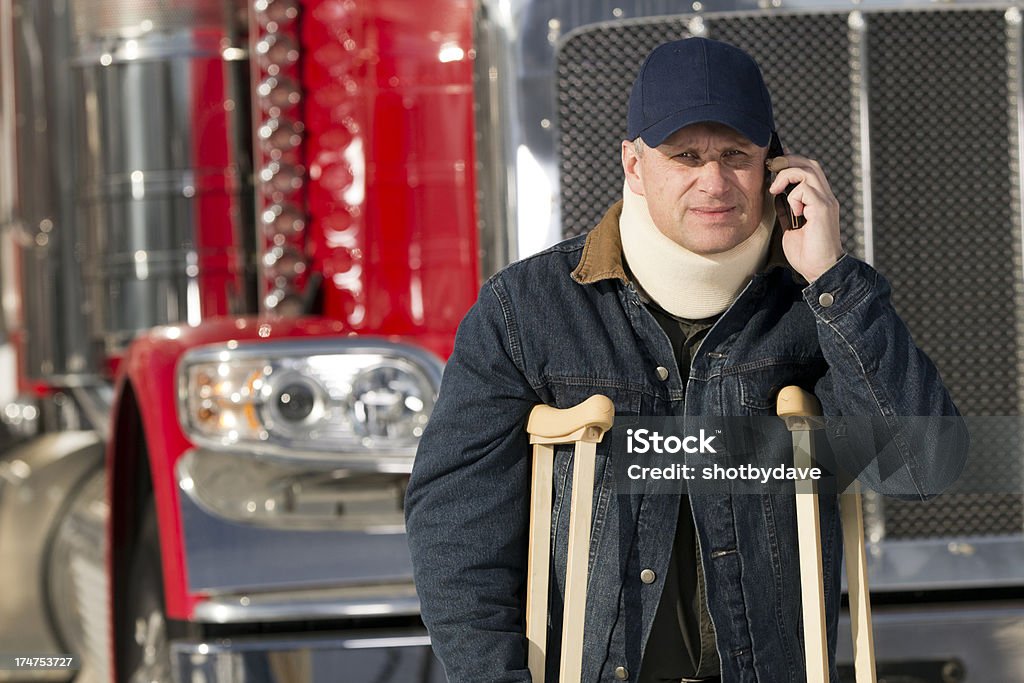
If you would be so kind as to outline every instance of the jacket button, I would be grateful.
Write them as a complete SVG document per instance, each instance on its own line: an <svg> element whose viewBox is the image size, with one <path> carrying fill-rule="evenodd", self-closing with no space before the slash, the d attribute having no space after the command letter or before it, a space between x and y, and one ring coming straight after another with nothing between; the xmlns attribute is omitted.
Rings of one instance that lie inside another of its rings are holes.
<svg viewBox="0 0 1024 683"><path fill-rule="evenodd" d="M668 379L669 375L669 370L662 366L656 367L656 373L660 381L664 381Z"/></svg>
<svg viewBox="0 0 1024 683"><path fill-rule="evenodd" d="M629 672L626 668L622 666L617 666L614 672L615 676L618 680L627 680L629 676Z"/></svg>
<svg viewBox="0 0 1024 683"><path fill-rule="evenodd" d="M826 292L819 296L818 301L821 306L826 308L831 306L834 302L834 296L830 293Z"/></svg>
<svg viewBox="0 0 1024 683"><path fill-rule="evenodd" d="M641 581L646 584L652 584L656 579L656 574L653 570L649 569L645 569L641 571L640 576Z"/></svg>

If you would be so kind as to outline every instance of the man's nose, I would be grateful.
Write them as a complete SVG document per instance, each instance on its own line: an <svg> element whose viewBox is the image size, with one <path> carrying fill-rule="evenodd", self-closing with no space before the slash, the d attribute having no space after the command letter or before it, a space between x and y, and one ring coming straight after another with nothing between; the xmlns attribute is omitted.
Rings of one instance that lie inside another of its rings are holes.
<svg viewBox="0 0 1024 683"><path fill-rule="evenodd" d="M698 187L703 191L713 196L719 196L728 191L729 183L727 176L727 170L721 162L717 161L708 161L700 167L700 176Z"/></svg>

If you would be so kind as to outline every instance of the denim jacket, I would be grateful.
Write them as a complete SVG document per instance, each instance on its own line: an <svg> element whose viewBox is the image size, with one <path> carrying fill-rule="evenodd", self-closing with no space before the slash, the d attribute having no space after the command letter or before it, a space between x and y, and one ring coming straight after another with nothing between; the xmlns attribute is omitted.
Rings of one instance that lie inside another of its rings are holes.
<svg viewBox="0 0 1024 683"><path fill-rule="evenodd" d="M524 630L524 602L530 459L524 421L537 403L567 408L599 392L612 398L617 415L772 415L777 390L791 383L816 393L827 416L879 416L883 425L895 416L959 415L932 362L917 347L890 303L890 285L875 269L847 254L809 286L785 263L777 227L768 262L710 330L693 358L688 381L682 383L669 341L623 273L616 204L595 230L508 266L485 283L477 301L460 325L435 408L420 443L406 498L407 528L423 619L450 681L461 683L529 681ZM795 511L792 495L689 496L725 683L787 683L804 679ZM607 437L597 450L582 681L635 681L664 583L678 516L680 496L618 494L610 463L616 456ZM955 481L963 465L967 430L956 420L959 448L949 451L911 443L890 433L904 467L885 481L866 472L862 481L883 493L913 490L923 498ZM554 554L547 681L556 681L571 480L571 449L556 449L552 544ZM821 496L820 509L831 681L838 682L834 658L840 594L841 530L835 496ZM647 584L639 579L643 569L653 570L656 580Z"/></svg>

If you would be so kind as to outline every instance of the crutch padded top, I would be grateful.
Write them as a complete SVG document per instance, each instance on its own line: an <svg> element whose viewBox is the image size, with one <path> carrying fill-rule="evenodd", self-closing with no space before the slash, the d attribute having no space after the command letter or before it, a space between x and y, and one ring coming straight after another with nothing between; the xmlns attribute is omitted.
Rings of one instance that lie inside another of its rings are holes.
<svg viewBox="0 0 1024 683"><path fill-rule="evenodd" d="M821 405L816 397L798 386L792 385L780 389L777 399L777 410L778 416L783 418L817 416L821 415Z"/></svg>
<svg viewBox="0 0 1024 683"><path fill-rule="evenodd" d="M610 399L603 395L594 395L574 407L563 409L559 409L544 405L537 406L531 411L527 424L527 431L534 436L553 440L564 436L568 441L573 434L589 427L598 428L602 434L611 427L614 417L614 405Z"/></svg>

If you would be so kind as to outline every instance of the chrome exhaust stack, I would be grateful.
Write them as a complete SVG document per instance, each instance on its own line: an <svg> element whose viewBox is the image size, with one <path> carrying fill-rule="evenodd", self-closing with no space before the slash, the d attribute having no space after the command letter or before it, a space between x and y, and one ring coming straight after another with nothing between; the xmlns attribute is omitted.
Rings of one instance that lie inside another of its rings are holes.
<svg viewBox="0 0 1024 683"><path fill-rule="evenodd" d="M253 310L252 286L246 282L247 270L251 275L253 242L248 121L247 53L238 34L246 22L237 2L142 0L69 0L69 10L74 19L74 54L69 66L73 86L77 176L74 213L83 233L81 242L93 337L109 353L117 353L140 331L163 324L184 322L193 326L212 315L244 313Z"/></svg>
<svg viewBox="0 0 1024 683"><path fill-rule="evenodd" d="M74 189L73 165L69 158L72 147L70 76L65 66L70 55L70 22L64 3L42 3L29 0L3 0L2 67L1 71L5 116L5 155L11 168L4 168L6 205L1 218L13 231L20 248L21 300L26 337L32 342L24 344L22 360L26 377L60 383L65 377L95 375L98 364L86 337L86 318L81 305L82 270L76 255L76 235L73 206L68 200Z"/></svg>
<svg viewBox="0 0 1024 683"><path fill-rule="evenodd" d="M21 293L26 339L23 362L26 378L59 387L99 383L109 357L120 353L137 333L163 323L197 324L206 317L254 311L254 247L245 12L239 1L99 0L0 0L3 95L0 131L14 152L0 182L0 222L14 226L20 247Z"/></svg>

